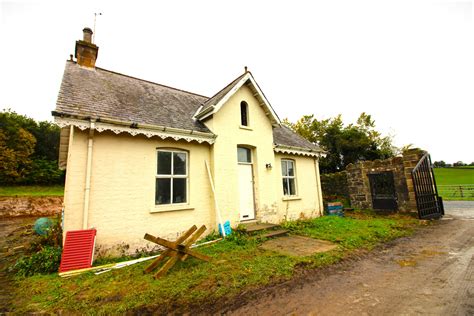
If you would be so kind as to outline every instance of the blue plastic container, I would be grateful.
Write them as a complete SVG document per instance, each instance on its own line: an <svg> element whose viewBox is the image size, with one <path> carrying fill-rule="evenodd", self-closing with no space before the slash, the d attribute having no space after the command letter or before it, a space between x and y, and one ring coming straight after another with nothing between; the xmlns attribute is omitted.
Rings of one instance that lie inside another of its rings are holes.
<svg viewBox="0 0 474 316"><path fill-rule="evenodd" d="M232 227L231 229L230 221L226 221L223 226L224 226L225 235L228 236L232 234ZM223 234L222 230L222 226L220 223L219 226L219 232L222 236Z"/></svg>
<svg viewBox="0 0 474 316"><path fill-rule="evenodd" d="M328 212L328 216L335 216L344 217L343 205L340 203L328 203L327 212Z"/></svg>

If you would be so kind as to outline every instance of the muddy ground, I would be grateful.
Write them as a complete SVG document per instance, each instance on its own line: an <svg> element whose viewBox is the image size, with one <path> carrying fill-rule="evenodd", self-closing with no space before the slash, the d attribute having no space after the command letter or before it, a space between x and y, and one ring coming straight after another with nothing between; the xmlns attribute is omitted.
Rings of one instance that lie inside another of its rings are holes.
<svg viewBox="0 0 474 316"><path fill-rule="evenodd" d="M17 259L26 253L28 245L34 237L32 230L32 226L37 217L16 217L14 218L0 218L0 315L2 315L10 310L10 301L13 299L12 294L12 276L8 273L7 269L13 265Z"/></svg>
<svg viewBox="0 0 474 316"><path fill-rule="evenodd" d="M253 299L229 302L227 307L216 312L216 314L249 315L468 315L474 315L474 202L445 202L446 216L436 224L422 229L413 236L400 239L388 246L374 252L360 260L340 265L339 269L326 269L326 276L316 272L307 276L306 280L299 280L263 290L255 294Z"/></svg>

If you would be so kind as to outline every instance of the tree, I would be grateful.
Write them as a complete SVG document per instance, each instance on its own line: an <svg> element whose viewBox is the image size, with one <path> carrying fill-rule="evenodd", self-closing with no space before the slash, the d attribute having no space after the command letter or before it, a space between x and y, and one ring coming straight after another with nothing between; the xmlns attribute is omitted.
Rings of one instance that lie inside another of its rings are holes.
<svg viewBox="0 0 474 316"><path fill-rule="evenodd" d="M441 160L442 161L435 161L433 164L434 167L437 168L444 168L446 167L446 163L445 162Z"/></svg>
<svg viewBox="0 0 474 316"><path fill-rule="evenodd" d="M46 121L38 122L26 116L18 114L10 110L3 110L0 114L0 183L7 184L45 184L62 183L64 172L59 170L57 164L59 152L59 144L60 128L52 123Z"/></svg>
<svg viewBox="0 0 474 316"><path fill-rule="evenodd" d="M37 141L34 148L33 159L44 159L52 161L58 160L59 150L59 146L60 128L56 125L47 121L43 121L37 122L33 119L23 115L18 114L10 109L7 109L0 113L0 128L7 128L9 129L21 127L33 135Z"/></svg>
<svg viewBox="0 0 474 316"><path fill-rule="evenodd" d="M26 176L32 168L32 162L31 157L36 140L32 134L22 128L18 128L17 130L7 129L0 129L0 183L13 184L21 182Z"/></svg>
<svg viewBox="0 0 474 316"><path fill-rule="evenodd" d="M319 144L327 153L326 157L320 160L321 173L330 173L343 170L348 164L363 160L385 159L394 156L396 148L392 144L392 138L389 136L382 136L375 128L375 123L369 114L362 113L357 120L355 124L344 125L341 114L331 119L319 120L315 119L313 115L305 115L294 124L285 119L283 122L296 132L311 142Z"/></svg>
<svg viewBox="0 0 474 316"><path fill-rule="evenodd" d="M467 165L465 164L461 161L458 161L454 163L453 166L456 167L461 167Z"/></svg>

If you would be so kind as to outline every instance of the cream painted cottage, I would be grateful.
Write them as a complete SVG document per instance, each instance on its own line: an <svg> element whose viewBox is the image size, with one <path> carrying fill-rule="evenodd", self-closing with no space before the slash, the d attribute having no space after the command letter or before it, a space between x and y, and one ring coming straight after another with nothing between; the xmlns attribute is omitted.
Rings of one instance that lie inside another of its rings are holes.
<svg viewBox="0 0 474 316"><path fill-rule="evenodd" d="M67 61L55 111L55 121L61 128L60 166L67 169L64 199L64 231L91 228L97 228L97 243L107 248L125 241L132 249L146 245L143 235L148 232L172 239L192 225L206 225L210 231L217 229L219 210L223 221L229 220L233 226L246 221L278 223L284 220L320 216L322 212L318 159L323 153L321 149L284 127L250 72L246 71L211 98L95 67L98 49L91 41L92 30L84 28L84 39L76 42L76 61ZM210 176L215 184L215 196L211 188Z"/></svg>

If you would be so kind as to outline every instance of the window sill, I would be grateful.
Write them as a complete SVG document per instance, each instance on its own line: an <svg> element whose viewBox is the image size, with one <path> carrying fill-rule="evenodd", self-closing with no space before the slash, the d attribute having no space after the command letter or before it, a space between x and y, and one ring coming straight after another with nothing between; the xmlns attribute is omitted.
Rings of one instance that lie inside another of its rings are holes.
<svg viewBox="0 0 474 316"><path fill-rule="evenodd" d="M172 205L159 205L161 206L155 205L155 207L150 210L150 213L170 212L175 211L194 210L194 209L195 208L187 204L176 204Z"/></svg>
<svg viewBox="0 0 474 316"><path fill-rule="evenodd" d="M284 201L300 200L301 200L301 197L297 196L285 196L281 199Z"/></svg>
<svg viewBox="0 0 474 316"><path fill-rule="evenodd" d="M241 125L238 127L241 129L252 131L253 131L253 129L247 126Z"/></svg>

